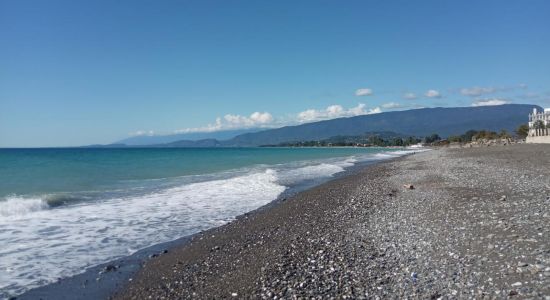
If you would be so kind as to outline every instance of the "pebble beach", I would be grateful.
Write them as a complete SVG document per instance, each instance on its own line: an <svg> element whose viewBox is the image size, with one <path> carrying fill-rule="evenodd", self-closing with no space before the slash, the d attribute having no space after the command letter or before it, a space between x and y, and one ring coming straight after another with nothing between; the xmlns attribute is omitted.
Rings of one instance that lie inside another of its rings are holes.
<svg viewBox="0 0 550 300"><path fill-rule="evenodd" d="M445 148L416 154L366 167L352 175L337 179L297 194L265 209L240 216L235 222L194 235L190 242L148 260L129 282L112 296L116 299L206 299L221 298L286 299L313 298L317 299L456 298L519 298L550 299L550 145L519 144L503 146L451 149Z"/></svg>

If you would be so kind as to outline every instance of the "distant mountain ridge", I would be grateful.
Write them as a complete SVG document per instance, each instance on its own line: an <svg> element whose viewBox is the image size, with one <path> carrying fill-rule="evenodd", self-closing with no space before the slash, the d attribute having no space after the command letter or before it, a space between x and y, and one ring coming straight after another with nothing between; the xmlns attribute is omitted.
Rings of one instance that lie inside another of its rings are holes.
<svg viewBox="0 0 550 300"><path fill-rule="evenodd" d="M143 135L135 136L123 139L112 144L122 144L130 146L140 146L162 144L166 144L184 140L189 141L196 141L210 139L223 140L227 140L241 134L256 132L263 129L256 128L250 129L228 130L212 132L196 132L161 135Z"/></svg>
<svg viewBox="0 0 550 300"><path fill-rule="evenodd" d="M437 108L428 108L389 112L345 118L341 118L299 125L267 130L254 133L246 133L224 142L224 146L256 146L270 144L272 145L287 142L310 140L321 140L340 135L360 135L366 132L377 132L390 131L409 136L425 136L436 133L443 137L460 134L472 129L483 129L495 131L505 130L512 132L520 125L528 122L528 114L532 112L533 108L543 109L536 105L522 104L508 104L496 106Z"/></svg>
<svg viewBox="0 0 550 300"><path fill-rule="evenodd" d="M496 106L437 108L426 108L401 111L397 111L335 119L260 131L243 133L225 140L213 138L207 138L196 140L183 140L147 145L147 147L250 147L266 145L275 145L283 143L303 141L324 140L339 136L355 136L362 135L368 132L391 132L407 136L423 137L436 133L443 137L461 134L471 129L478 130L484 129L494 131L506 130L512 133L519 125L527 123L529 114L535 109L542 110L541 106L526 104L509 104ZM125 146L114 144L110 146Z"/></svg>

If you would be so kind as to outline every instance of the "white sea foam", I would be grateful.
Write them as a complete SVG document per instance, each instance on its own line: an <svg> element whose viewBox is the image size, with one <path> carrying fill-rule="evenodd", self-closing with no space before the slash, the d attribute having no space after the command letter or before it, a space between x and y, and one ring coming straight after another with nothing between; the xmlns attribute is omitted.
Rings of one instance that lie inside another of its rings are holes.
<svg viewBox="0 0 550 300"><path fill-rule="evenodd" d="M243 213L253 210L277 198L288 186L307 180L331 177L360 161L394 157L405 153L393 153L370 155L360 158L354 157L305 162L274 166L259 166L246 171L236 171L232 177L229 172L218 177L211 175L205 176L202 182L186 183L144 194L96 201L76 201L69 205L63 205L52 208L47 202L51 197L33 198L10 197L0 203L0 299L9 294L16 295L30 288L46 284L60 278L83 272L86 268L130 254L145 247L167 241L226 223Z"/></svg>
<svg viewBox="0 0 550 300"><path fill-rule="evenodd" d="M422 152L426 151L430 151L430 149L417 149L416 148L412 149L398 150L379 153L373 155L374 159L386 159L393 158L409 154Z"/></svg>
<svg viewBox="0 0 550 300"><path fill-rule="evenodd" d="M283 173L281 177L280 182L284 184L293 184L297 183L301 181L309 180L318 178L329 177L337 173L344 171L344 167L334 164L321 163L323 164L307 166L299 168L293 169L288 170Z"/></svg>
<svg viewBox="0 0 550 300"><path fill-rule="evenodd" d="M23 216L33 212L42 210L47 208L48 206L46 202L39 198L27 198L15 196L10 196L4 201L0 202L0 218L14 217Z"/></svg>
<svg viewBox="0 0 550 300"><path fill-rule="evenodd" d="M287 188L276 182L278 178L276 171L269 169L265 171L227 179L195 183L167 189L156 193L125 199L111 199L106 201L90 203L81 203L60 208L48 209L44 201L37 199L12 198L1 202L0 229L0 291L5 289L17 294L29 288L41 285L59 278L82 272L87 267L127 255L134 251L157 243L169 241L181 236L223 224L231 220L236 216L261 206L273 200Z"/></svg>

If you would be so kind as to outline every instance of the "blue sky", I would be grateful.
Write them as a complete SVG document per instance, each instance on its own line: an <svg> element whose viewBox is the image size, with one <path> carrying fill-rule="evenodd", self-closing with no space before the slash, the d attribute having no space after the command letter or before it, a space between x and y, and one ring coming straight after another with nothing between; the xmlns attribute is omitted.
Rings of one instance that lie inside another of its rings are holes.
<svg viewBox="0 0 550 300"><path fill-rule="evenodd" d="M484 105L507 103L533 103L550 108L550 1L182 1L55 1L1 0L0 6L0 147L63 146L108 143L136 134L162 134L253 127L272 127L337 117L419 107Z"/></svg>

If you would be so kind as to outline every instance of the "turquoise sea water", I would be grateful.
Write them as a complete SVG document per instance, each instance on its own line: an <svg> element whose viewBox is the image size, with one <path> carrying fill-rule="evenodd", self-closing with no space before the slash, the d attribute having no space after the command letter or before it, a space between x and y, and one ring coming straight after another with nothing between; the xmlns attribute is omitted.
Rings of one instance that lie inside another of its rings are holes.
<svg viewBox="0 0 550 300"><path fill-rule="evenodd" d="M48 284L60 278L77 274L89 267L131 254L140 249L229 222L239 215L268 203L289 189L307 183L319 183L359 163L389 158L404 154L404 150L373 148L197 148L153 149L149 148L113 149L72 148L68 149L0 149L0 298L19 294L30 288Z"/></svg>
<svg viewBox="0 0 550 300"><path fill-rule="evenodd" d="M382 151L378 148L214 148L205 148L201 149L191 148L157 149L144 148L130 149L80 149L68 148L66 149L0 149L0 197L10 195L33 195L81 191L100 191L127 185L129 181L175 178L182 176L208 174L258 165L271 165L303 160L310 160L358 155Z"/></svg>

